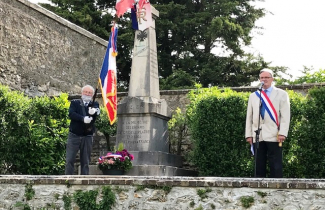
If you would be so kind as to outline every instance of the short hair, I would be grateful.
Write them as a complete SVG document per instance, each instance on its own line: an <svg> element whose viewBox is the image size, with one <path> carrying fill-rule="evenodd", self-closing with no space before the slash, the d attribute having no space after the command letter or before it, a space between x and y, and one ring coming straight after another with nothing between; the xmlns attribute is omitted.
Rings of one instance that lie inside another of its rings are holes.
<svg viewBox="0 0 325 210"><path fill-rule="evenodd" d="M272 79L274 74L273 71L270 69L263 69L260 71L260 75L262 72L267 72L271 75Z"/></svg>
<svg viewBox="0 0 325 210"><path fill-rule="evenodd" d="M94 96L95 90L91 85L84 85L86 86L82 87L81 91L82 93L84 89L88 87L88 88L92 89L93 94Z"/></svg>

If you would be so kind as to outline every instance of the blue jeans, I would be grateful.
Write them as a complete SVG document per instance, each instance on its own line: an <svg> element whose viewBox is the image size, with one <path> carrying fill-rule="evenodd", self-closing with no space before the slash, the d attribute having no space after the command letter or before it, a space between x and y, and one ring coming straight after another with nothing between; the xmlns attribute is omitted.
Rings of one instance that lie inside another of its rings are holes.
<svg viewBox="0 0 325 210"><path fill-rule="evenodd" d="M68 175L73 175L74 173L74 164L76 160L76 156L79 150L80 150L80 159L81 171L81 175L89 175L89 167L90 159L92 148L93 136L78 136L70 132L68 136L68 140L66 150L66 159L65 174Z"/></svg>

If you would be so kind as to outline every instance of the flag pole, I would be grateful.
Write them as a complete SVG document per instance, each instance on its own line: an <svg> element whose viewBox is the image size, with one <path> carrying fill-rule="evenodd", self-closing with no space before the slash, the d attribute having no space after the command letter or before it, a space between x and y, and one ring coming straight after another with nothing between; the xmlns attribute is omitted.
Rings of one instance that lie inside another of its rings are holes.
<svg viewBox="0 0 325 210"><path fill-rule="evenodd" d="M94 103L96 99L96 97L98 90L99 82L98 80L97 84L93 97L92 102L90 107L94 107Z"/></svg>
<svg viewBox="0 0 325 210"><path fill-rule="evenodd" d="M117 88L116 64L116 60L117 52L116 48L117 30L117 25L115 21L112 21L110 25L111 27L109 41L108 39L108 44L104 58L101 71L99 75L98 82L102 93L103 103L106 110L111 125L116 121L117 103Z"/></svg>

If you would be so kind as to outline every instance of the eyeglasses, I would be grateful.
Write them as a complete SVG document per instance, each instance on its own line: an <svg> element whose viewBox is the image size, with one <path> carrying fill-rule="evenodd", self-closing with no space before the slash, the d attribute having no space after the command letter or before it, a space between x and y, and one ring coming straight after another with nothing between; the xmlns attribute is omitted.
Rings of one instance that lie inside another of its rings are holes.
<svg viewBox="0 0 325 210"><path fill-rule="evenodd" d="M271 77L260 77L260 79L269 79L273 77Z"/></svg>

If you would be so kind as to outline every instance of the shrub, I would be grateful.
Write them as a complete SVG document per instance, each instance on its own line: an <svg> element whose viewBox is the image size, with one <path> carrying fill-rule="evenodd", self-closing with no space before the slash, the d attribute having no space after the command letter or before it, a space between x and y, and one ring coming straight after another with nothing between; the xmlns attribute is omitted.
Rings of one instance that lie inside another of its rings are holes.
<svg viewBox="0 0 325 210"><path fill-rule="evenodd" d="M325 160L323 156L325 153L325 141L324 143L325 135L324 129L325 125L325 88L321 88L314 88L309 90L308 93L306 104L302 110L303 114L299 127L295 133L294 137L297 141L297 149L296 153L297 159L297 164L299 164L299 178L325 178Z"/></svg>
<svg viewBox="0 0 325 210"><path fill-rule="evenodd" d="M169 139L171 146L171 152L178 155L181 155L182 144L188 133L187 120L186 114L181 112L181 110L178 106L177 108L174 112L171 119L168 122Z"/></svg>
<svg viewBox="0 0 325 210"><path fill-rule="evenodd" d="M189 124L191 131L191 137L193 142L194 148L192 156L192 160L199 169L200 175L209 176L251 176L252 168L252 159L250 156L249 146L244 137L247 101L249 94L235 92L227 88L223 92L216 88L200 89L196 91L191 91L190 96L191 103L188 109Z"/></svg>
<svg viewBox="0 0 325 210"><path fill-rule="evenodd" d="M0 138L0 147L1 168L3 173L20 174L61 174L64 172L65 158L65 147L68 131L68 126L69 122L67 113L69 105L67 94L63 94L58 97L50 98L46 96L31 99L16 91L10 91L8 87L0 86L0 104L2 108L0 111L1 116L0 127L3 133Z"/></svg>
<svg viewBox="0 0 325 210"><path fill-rule="evenodd" d="M299 138L301 126L301 122L303 118L303 113L308 103L307 97L306 97L299 93L292 91L288 91L289 96L290 100L291 118L288 136L283 144L283 173L284 177L293 178L298 178L303 176L303 168L304 162L300 162L302 161L299 156L300 147L298 143L299 143Z"/></svg>
<svg viewBox="0 0 325 210"><path fill-rule="evenodd" d="M106 139L108 148L106 149L109 150L113 150L114 144L113 146L113 142L110 141L111 137L116 135L117 129L117 121L115 121L113 125L110 125L110 123L108 117L106 108L103 106L101 106L100 109L101 109L101 113L97 118L95 122L95 125L98 130L103 133Z"/></svg>

